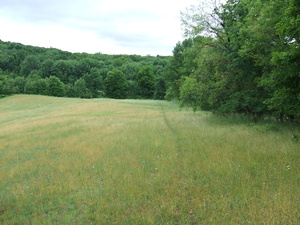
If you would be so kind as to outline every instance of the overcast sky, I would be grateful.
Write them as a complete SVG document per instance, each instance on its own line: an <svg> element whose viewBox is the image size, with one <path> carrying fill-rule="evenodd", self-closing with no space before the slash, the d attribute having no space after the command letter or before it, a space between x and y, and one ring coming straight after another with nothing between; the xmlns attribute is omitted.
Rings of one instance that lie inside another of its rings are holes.
<svg viewBox="0 0 300 225"><path fill-rule="evenodd" d="M148 0L144 1L134 0L0 0L0 40L5 41L18 42L23 44L44 47L51 47L73 52L78 52L114 54L165 55L172 55L172 51L177 42L183 39L182 35L180 17L180 12L191 5L197 5L198 0Z"/></svg>

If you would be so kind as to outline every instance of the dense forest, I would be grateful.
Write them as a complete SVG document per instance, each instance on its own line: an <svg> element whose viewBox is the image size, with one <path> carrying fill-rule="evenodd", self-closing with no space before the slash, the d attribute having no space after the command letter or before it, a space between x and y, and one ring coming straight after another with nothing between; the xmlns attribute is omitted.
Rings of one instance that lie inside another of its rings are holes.
<svg viewBox="0 0 300 225"><path fill-rule="evenodd" d="M203 10L202 6L195 6L181 13L181 17L186 39L176 44L173 51L173 56L157 56L119 55L72 53L50 48L42 48L7 42L0 42L0 94L5 95L20 93L87 98L103 97L120 98L134 98L178 100L182 106L190 106L195 110L199 109L222 113L240 113L259 116L266 115L272 115L281 120L290 120L299 121L300 115L300 2L296 0L228 0L225 4L213 7L211 11Z"/></svg>
<svg viewBox="0 0 300 225"><path fill-rule="evenodd" d="M88 98L106 97L117 98L152 98L159 99L164 98L165 89L165 85L163 77L169 57L157 56L158 57L131 55L112 55L102 54L72 53L52 48L43 48L24 45L17 43L4 42L0 41L0 93L4 95L23 93L28 94L38 94L43 95Z"/></svg>

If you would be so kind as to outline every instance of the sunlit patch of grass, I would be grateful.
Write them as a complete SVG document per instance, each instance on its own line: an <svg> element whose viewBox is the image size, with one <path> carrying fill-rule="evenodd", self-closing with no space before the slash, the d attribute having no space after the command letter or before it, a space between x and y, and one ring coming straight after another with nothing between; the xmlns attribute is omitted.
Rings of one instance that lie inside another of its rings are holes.
<svg viewBox="0 0 300 225"><path fill-rule="evenodd" d="M7 224L243 224L295 224L299 223L300 191L300 154L299 143L291 140L292 135L299 135L299 131L294 129L269 129L260 124L258 130L248 123L225 122L206 112L179 111L176 104L163 101L152 101L99 99L87 100L21 95L0 99L0 224Z"/></svg>

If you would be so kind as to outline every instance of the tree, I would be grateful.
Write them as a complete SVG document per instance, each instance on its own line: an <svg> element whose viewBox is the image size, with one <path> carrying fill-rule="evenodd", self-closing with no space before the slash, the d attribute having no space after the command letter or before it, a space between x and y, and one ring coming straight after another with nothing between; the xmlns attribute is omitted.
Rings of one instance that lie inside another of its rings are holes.
<svg viewBox="0 0 300 225"><path fill-rule="evenodd" d="M161 100L165 98L166 92L166 86L165 81L163 76L160 76L156 78L155 85L154 99L159 99Z"/></svg>
<svg viewBox="0 0 300 225"><path fill-rule="evenodd" d="M42 93L42 89L38 89L38 83L41 82L41 86L45 87L44 82L48 82L50 77L54 76L64 83L65 92L66 96L75 97L75 83L80 80L76 86L84 87L83 83L85 82L85 87L89 90L93 97L101 97L105 96L105 80L109 72L119 68L125 75L126 85L130 85L130 90L123 96L118 95L117 98L123 97L137 98L144 94L143 98L152 98L155 90L159 99L163 96L164 88L165 71L168 70L167 66L170 57L157 56L121 55L110 55L98 53L97 54L77 53L72 53L52 48L49 49L23 45L18 43L4 42L0 40L0 68L1 74L7 77L5 81L1 81L1 89L7 93L23 93L27 83L26 93ZM152 72L142 80L140 79L138 84L137 74L142 68L150 65ZM79 79L83 78L84 82ZM15 79L18 75L19 79ZM54 87L49 89L53 90Z"/></svg>
<svg viewBox="0 0 300 225"><path fill-rule="evenodd" d="M14 71L16 68L17 67L15 58L13 54L9 54L5 52L0 52L0 69L1 69L5 71Z"/></svg>
<svg viewBox="0 0 300 225"><path fill-rule="evenodd" d="M127 81L125 75L122 71L115 69L109 72L108 72L107 76L104 81L106 88L106 96L112 98L123 99L127 97L128 86Z"/></svg>
<svg viewBox="0 0 300 225"><path fill-rule="evenodd" d="M85 74L90 73L91 69L94 68L99 68L101 64L97 60L90 58L84 58L76 61L78 61L78 62L75 67L75 69L77 77L81 77Z"/></svg>
<svg viewBox="0 0 300 225"><path fill-rule="evenodd" d="M42 78L50 77L50 76L54 75L55 71L54 70L54 60L52 59L48 59L44 60L41 64L39 71Z"/></svg>
<svg viewBox="0 0 300 225"><path fill-rule="evenodd" d="M53 75L60 79L64 84L67 84L69 82L70 78L71 76L73 81L75 82L77 78L75 70L75 66L76 64L74 61L70 60L56 60L53 66ZM73 77L75 76L75 80Z"/></svg>
<svg viewBox="0 0 300 225"><path fill-rule="evenodd" d="M6 75L0 75L0 94L8 95L13 94L19 93L19 91L18 86L15 85L15 81L14 79L9 77Z"/></svg>
<svg viewBox="0 0 300 225"><path fill-rule="evenodd" d="M116 56L118 57L114 59L112 63L114 67L120 67L126 63L128 63L132 62L132 59L128 56L122 55L124 56Z"/></svg>
<svg viewBox="0 0 300 225"><path fill-rule="evenodd" d="M194 113L201 104L201 100L202 96L201 87L200 85L196 79L191 77L186 77L184 82L182 86L180 88L180 102L183 107L184 105L192 107Z"/></svg>
<svg viewBox="0 0 300 225"><path fill-rule="evenodd" d="M123 64L120 69L122 70L122 71L126 76L129 80L134 80L134 78L139 71L140 71L143 66L141 63L135 62L128 62L130 63Z"/></svg>
<svg viewBox="0 0 300 225"><path fill-rule="evenodd" d="M268 56L261 60L256 60L269 48L265 45L259 48L259 44L264 43L262 34L264 30L260 26L261 32L249 31L248 27L258 28L249 22L251 17L254 12L249 12L254 1L234 0L228 0L226 4L217 6L209 12L195 7L191 9L188 13L182 14L182 21L185 27L186 36L193 37L193 46L184 50L182 54L183 58L180 68L176 69L181 72L181 76L184 74L196 80L199 85L193 85L190 79L186 79L184 83L179 83L181 87L181 100L184 96L183 102L188 103L193 103L193 108L197 102L201 108L220 112L236 112L250 114L260 114L266 110L266 108L263 103L266 97L266 92L264 88L257 86L262 75L263 68L262 64L268 61ZM182 95L189 90L197 91L197 87L201 97L200 101L196 101L192 95ZM252 48L256 50L248 54L248 50ZM247 41L251 38L257 41ZM254 11L260 7L254 7ZM192 67L194 70L187 70ZM258 0L254 2L258 5Z"/></svg>
<svg viewBox="0 0 300 225"><path fill-rule="evenodd" d="M139 88L139 95L144 98L153 98L154 92L154 80L155 82L154 74L151 67L149 66L145 66L137 73L136 78Z"/></svg>
<svg viewBox="0 0 300 225"><path fill-rule="evenodd" d="M104 91L104 83L102 75L100 70L96 68L92 68L90 72L84 75L83 78L86 84L86 86L89 90L93 98L102 96Z"/></svg>
<svg viewBox="0 0 300 225"><path fill-rule="evenodd" d="M48 78L49 90L49 95L59 97L63 97L65 93L65 87L64 83L57 77L55 76L51 76Z"/></svg>
<svg viewBox="0 0 300 225"><path fill-rule="evenodd" d="M18 76L14 79L15 81L15 85L17 88L19 92L17 92L23 94L24 92L26 82L24 77Z"/></svg>
<svg viewBox="0 0 300 225"><path fill-rule="evenodd" d="M190 75L188 74L183 70L184 66L183 67L184 61L184 53L187 49L192 47L193 45L193 40L191 39L187 39L182 42L178 42L174 48L173 51L173 56L170 61L167 67L168 72L165 77L166 81L167 90L166 93L166 99L170 100L174 99L178 99L180 95L180 87L183 81L183 77Z"/></svg>
<svg viewBox="0 0 300 225"><path fill-rule="evenodd" d="M38 70L40 67L40 62L36 55L28 55L24 60L21 65L21 69L20 73L21 75L26 77L27 76L34 70Z"/></svg>
<svg viewBox="0 0 300 225"><path fill-rule="evenodd" d="M24 88L24 93L27 94L39 94L39 89L38 82L41 78L36 70L35 70L31 72L25 80L26 82Z"/></svg>
<svg viewBox="0 0 300 225"><path fill-rule="evenodd" d="M36 80L29 80L26 84L24 89L26 94L33 94L44 95L48 95L48 81L45 79L39 78Z"/></svg>
<svg viewBox="0 0 300 225"><path fill-rule="evenodd" d="M89 89L87 88L85 80L82 78L81 78L77 80L74 85L75 92L75 96L77 97L84 98L92 98L92 95Z"/></svg>
<svg viewBox="0 0 300 225"><path fill-rule="evenodd" d="M265 73L261 80L260 85L266 88L270 91L270 95L265 102L269 109L277 113L282 120L284 116L291 119L300 118L300 39L300 6L299 1L293 0L289 0L282 4L282 2L277 1L277 8L283 8L284 11L278 15L273 17L278 18L273 22L272 26L277 36L276 41L270 49L270 60L269 67L272 70L268 73ZM286 7L282 7L283 4ZM274 5L272 5L273 9Z"/></svg>

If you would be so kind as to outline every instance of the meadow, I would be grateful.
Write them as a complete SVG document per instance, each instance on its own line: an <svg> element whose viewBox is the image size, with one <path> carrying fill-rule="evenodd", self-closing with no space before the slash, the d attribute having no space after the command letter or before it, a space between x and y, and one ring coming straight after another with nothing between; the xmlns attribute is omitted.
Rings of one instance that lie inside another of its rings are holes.
<svg viewBox="0 0 300 225"><path fill-rule="evenodd" d="M254 122L246 119L237 120L219 117L207 112L195 112L185 109L179 109L176 103L164 101L144 100L78 99L26 95L16 95L0 99L0 224L159 224L300 224L300 143L297 139L300 133L297 127L271 122Z"/></svg>

